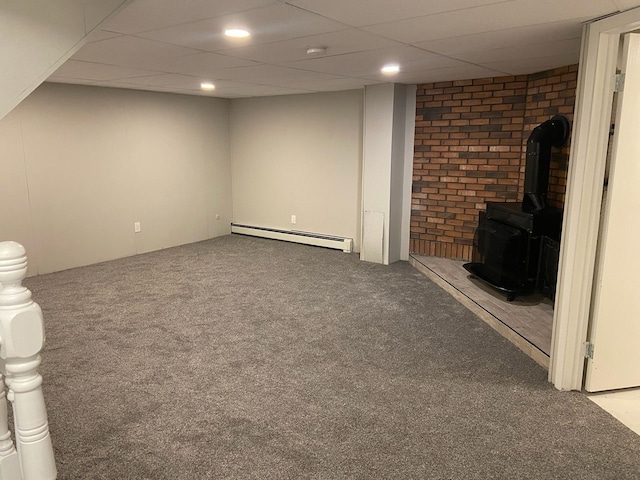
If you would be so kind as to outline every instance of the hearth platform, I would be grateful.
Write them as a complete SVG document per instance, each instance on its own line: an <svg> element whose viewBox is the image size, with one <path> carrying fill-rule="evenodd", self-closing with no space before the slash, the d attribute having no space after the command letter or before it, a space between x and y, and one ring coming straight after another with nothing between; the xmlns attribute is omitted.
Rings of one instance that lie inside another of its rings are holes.
<svg viewBox="0 0 640 480"><path fill-rule="evenodd" d="M507 301L513 301L517 295L526 295L531 293L535 290L531 288L526 288L521 284L513 282L505 281L498 283L494 282L486 272L486 265L482 263L471 262L463 264L463 266L471 275L471 277L480 280L494 289L506 294Z"/></svg>

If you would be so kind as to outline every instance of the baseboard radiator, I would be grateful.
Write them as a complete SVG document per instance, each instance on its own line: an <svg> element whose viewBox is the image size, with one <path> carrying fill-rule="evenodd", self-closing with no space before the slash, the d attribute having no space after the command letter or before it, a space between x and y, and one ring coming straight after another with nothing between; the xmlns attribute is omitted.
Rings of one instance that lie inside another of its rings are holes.
<svg viewBox="0 0 640 480"><path fill-rule="evenodd" d="M278 229L237 224L231 223L231 229L232 233L286 241L303 244L341 250L346 253L351 253L353 246L353 239L328 235L297 231L282 230Z"/></svg>

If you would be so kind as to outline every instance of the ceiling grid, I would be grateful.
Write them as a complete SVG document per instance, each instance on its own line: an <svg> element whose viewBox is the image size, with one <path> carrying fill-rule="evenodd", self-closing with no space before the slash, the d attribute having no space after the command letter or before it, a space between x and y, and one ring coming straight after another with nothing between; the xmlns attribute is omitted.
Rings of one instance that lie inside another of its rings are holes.
<svg viewBox="0 0 640 480"><path fill-rule="evenodd" d="M385 0L210 0L136 0L92 35L88 42L47 81L233 98L346 90L386 82L411 84L532 73L578 62L582 24L595 18L640 6L640 0L437 0L403 0L396 2ZM242 28L251 32L248 38L225 38L224 29ZM399 64L400 72L386 76L380 69L387 64ZM215 89L201 90L201 83L214 83ZM324 52L308 54L309 48L323 48Z"/></svg>

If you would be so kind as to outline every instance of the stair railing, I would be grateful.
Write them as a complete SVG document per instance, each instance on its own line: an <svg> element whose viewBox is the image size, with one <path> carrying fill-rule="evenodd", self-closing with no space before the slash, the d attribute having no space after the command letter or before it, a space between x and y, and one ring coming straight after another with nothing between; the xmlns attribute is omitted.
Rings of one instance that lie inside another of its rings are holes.
<svg viewBox="0 0 640 480"><path fill-rule="evenodd" d="M42 378L37 369L41 362L40 355L45 339L43 317L40 306L31 299L31 292L21 284L27 273L27 258L25 248L17 242L5 241L0 244L0 480L54 480L57 474L42 387ZM11 403L14 423L15 446L9 429L7 399Z"/></svg>

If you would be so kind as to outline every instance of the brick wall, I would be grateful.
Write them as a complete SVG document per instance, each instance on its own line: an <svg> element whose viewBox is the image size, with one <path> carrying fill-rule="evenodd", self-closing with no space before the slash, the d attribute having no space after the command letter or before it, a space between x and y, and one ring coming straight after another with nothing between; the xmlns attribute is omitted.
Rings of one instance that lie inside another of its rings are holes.
<svg viewBox="0 0 640 480"><path fill-rule="evenodd" d="M416 112L410 252L417 254L467 260L471 259L474 236L480 211L484 210L486 201L521 201L524 181L524 161L527 139L533 127L557 114L563 114L572 120L578 66L574 65L529 75L500 77L426 84L418 86ZM554 151L551 168L549 199L552 205L563 207L569 147L565 146L559 153Z"/></svg>
<svg viewBox="0 0 640 480"><path fill-rule="evenodd" d="M529 75L526 109L524 122L523 153L526 149L526 141L532 129L557 114L565 115L572 123L576 89L578 64ZM570 145L570 138L561 150L552 149L548 198L550 205L562 209L564 204ZM522 170L521 185L524 181L524 164Z"/></svg>

